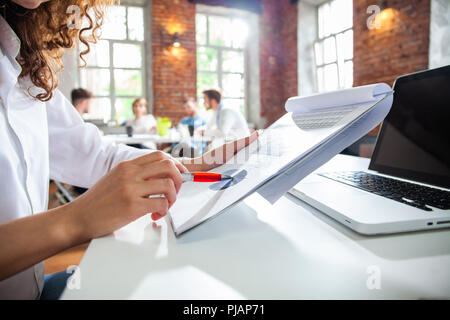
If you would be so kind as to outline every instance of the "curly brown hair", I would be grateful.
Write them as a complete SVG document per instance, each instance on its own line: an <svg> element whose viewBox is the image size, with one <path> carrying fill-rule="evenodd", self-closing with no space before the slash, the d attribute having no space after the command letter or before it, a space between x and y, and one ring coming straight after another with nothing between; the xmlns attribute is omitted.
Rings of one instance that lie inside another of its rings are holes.
<svg viewBox="0 0 450 320"><path fill-rule="evenodd" d="M20 53L16 59L22 68L20 78L29 76L35 86L45 90L34 97L43 102L52 99L53 91L58 85L58 74L63 68L61 59L65 49L73 48L78 40L85 45L86 49L80 52L80 58L85 62L84 56L90 52L89 43L95 43L98 37L97 32L103 21L104 10L106 6L117 4L117 0L55 0L44 2L36 9L26 9L9 0L0 0L0 13L16 33L21 42ZM80 20L88 22L80 26L73 22L75 12L79 15ZM70 10L71 6L77 6L78 10Z"/></svg>

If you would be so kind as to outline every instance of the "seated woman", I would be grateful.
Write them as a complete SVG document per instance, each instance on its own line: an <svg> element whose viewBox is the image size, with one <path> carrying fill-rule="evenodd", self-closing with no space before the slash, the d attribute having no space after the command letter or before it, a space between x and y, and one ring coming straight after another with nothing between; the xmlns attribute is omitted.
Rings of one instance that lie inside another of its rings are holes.
<svg viewBox="0 0 450 320"><path fill-rule="evenodd" d="M153 115L148 113L148 104L145 98L137 98L132 105L133 114L135 115L135 119L131 119L126 122L126 126L133 126L133 133L140 134L156 134L157 130L156 129L156 121Z"/></svg>
<svg viewBox="0 0 450 320"><path fill-rule="evenodd" d="M126 126L131 126L133 129L133 134L156 134L157 132L156 126L157 122L152 114L148 114L148 104L145 98L138 98L133 101L132 105L132 109L135 119L130 119L126 122ZM134 147L141 148L156 149L156 145L151 142L147 142L142 144L128 144Z"/></svg>

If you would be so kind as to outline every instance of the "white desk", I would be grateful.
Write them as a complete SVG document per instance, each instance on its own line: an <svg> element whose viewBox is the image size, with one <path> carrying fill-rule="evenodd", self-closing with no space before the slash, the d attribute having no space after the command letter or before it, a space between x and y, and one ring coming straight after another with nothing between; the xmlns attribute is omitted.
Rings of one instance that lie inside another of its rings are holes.
<svg viewBox="0 0 450 320"><path fill-rule="evenodd" d="M175 239L168 221L162 221L159 228L153 227L147 215L109 236L93 240L80 264L80 289L65 289L62 299L306 299L387 299L450 298L450 230L432 231L369 237L360 235L345 227L291 196L287 195L272 206L255 194L234 208L214 219ZM324 170L343 169L364 169L369 165L366 159L338 156L327 164ZM381 289L369 290L366 283L375 270L379 270Z"/></svg>

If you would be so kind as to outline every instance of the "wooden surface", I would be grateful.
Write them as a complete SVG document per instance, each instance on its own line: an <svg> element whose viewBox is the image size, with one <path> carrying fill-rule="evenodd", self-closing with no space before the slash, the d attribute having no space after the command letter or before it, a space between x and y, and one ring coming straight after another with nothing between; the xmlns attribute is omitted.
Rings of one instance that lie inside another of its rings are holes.
<svg viewBox="0 0 450 320"><path fill-rule="evenodd" d="M70 266L75 265L79 265L80 262L90 242L87 242L64 251L56 255L45 260L45 275L50 274L66 270Z"/></svg>

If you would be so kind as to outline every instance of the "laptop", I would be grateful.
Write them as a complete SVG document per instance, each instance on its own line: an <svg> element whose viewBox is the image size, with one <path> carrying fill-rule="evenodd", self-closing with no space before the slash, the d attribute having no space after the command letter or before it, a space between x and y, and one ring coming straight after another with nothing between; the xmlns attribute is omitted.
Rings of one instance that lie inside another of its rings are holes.
<svg viewBox="0 0 450 320"><path fill-rule="evenodd" d="M359 233L368 235L383 234L445 228L450 227L450 65L444 67L404 76L397 79L394 85L394 101L390 112L384 121L378 136L374 152L367 170L327 172L320 169L306 178L291 190L291 194Z"/></svg>

